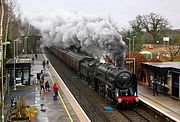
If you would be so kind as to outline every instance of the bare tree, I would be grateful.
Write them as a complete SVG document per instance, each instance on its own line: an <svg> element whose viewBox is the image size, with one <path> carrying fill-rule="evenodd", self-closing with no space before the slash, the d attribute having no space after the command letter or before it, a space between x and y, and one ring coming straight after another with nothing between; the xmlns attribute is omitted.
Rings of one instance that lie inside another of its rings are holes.
<svg viewBox="0 0 180 122"><path fill-rule="evenodd" d="M153 41L155 44L157 40L159 40L161 35L160 35L162 31L167 29L168 27L169 29L168 24L169 26L168 20L161 16L154 13L150 13L149 15L138 15L135 20L130 21L130 24L134 32L136 32L138 34L142 32L143 30L152 35L153 39Z"/></svg>
<svg viewBox="0 0 180 122"><path fill-rule="evenodd" d="M168 24L168 21L164 18L161 16L154 13L150 13L150 15L144 15L143 18L142 22L143 26L146 30L146 31L152 35L153 36L153 40L155 43L158 39L159 41L160 33L161 31L167 29L168 27L167 28Z"/></svg>
<svg viewBox="0 0 180 122"><path fill-rule="evenodd" d="M7 20L6 27L5 40L6 42L8 40L8 36L9 26L14 14L13 12L14 12L17 5L15 1L13 0L7 0L8 9L7 10Z"/></svg>
<svg viewBox="0 0 180 122"><path fill-rule="evenodd" d="M142 25L141 20L142 22L142 16L140 15L138 15L135 20L133 20L129 22L133 31L134 34L137 35L141 35L142 33L143 28Z"/></svg>
<svg viewBox="0 0 180 122"><path fill-rule="evenodd" d="M30 23L28 19L29 18L24 18L24 20L22 22L22 28L21 29L24 36L35 35L40 35L40 30L35 27L31 24Z"/></svg>
<svg viewBox="0 0 180 122"><path fill-rule="evenodd" d="M2 41L3 39L3 27L4 13L4 0L1 0L0 2L1 8L1 12L0 25L0 43L4 42Z"/></svg>
<svg viewBox="0 0 180 122"><path fill-rule="evenodd" d="M5 40L6 41L7 41L9 37L10 40L13 39L12 37L11 39L12 35L10 37L11 31L11 27L9 27L13 24L11 24L14 19L15 21L16 15L17 14L18 16L19 8L17 2L14 0L6 0L6 8L7 6L5 13L6 11L6 21L5 25L6 23L5 32L5 38L4 36ZM5 49L4 53L5 51L4 58L6 58L6 47Z"/></svg>
<svg viewBox="0 0 180 122"><path fill-rule="evenodd" d="M24 36L28 36L29 35L29 31L30 25L28 18L24 18L22 24L22 28L23 34Z"/></svg>
<svg viewBox="0 0 180 122"><path fill-rule="evenodd" d="M180 46L175 46L167 48L169 49L170 57L168 60L170 61L174 61L176 56L177 56L180 51Z"/></svg>

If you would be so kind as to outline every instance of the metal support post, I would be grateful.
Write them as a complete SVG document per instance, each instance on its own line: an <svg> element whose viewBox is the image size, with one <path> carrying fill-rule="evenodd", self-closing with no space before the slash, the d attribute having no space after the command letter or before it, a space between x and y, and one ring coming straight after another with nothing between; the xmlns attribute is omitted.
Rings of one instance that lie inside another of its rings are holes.
<svg viewBox="0 0 180 122"><path fill-rule="evenodd" d="M2 79L1 83L2 81L1 87L2 92L1 90L1 95L2 109L2 122L4 122L4 91L3 84L4 86L3 82L4 78L3 80L3 57L4 53L3 46L11 43L9 42L4 42L4 44L3 42L1 46L2 52L1 59L2 57L1 62L1 69L2 67L1 72L1 81Z"/></svg>

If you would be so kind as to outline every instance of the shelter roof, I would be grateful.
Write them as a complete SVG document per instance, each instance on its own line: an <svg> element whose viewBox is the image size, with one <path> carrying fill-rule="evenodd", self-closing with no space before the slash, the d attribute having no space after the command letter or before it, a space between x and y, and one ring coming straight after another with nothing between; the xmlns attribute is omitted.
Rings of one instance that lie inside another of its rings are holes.
<svg viewBox="0 0 180 122"><path fill-rule="evenodd" d="M150 66L162 68L172 68L179 69L180 71L180 62L142 62L142 64L150 65Z"/></svg>
<svg viewBox="0 0 180 122"><path fill-rule="evenodd" d="M30 69L31 65L31 59L22 59L18 58L20 59L16 59L15 66L18 67L29 67ZM13 68L14 66L14 59L9 59L6 63L6 67L9 68Z"/></svg>

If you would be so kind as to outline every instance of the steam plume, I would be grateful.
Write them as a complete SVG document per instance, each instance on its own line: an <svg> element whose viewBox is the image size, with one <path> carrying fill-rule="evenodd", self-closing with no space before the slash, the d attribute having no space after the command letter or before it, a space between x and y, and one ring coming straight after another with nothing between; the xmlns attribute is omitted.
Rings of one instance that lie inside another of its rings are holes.
<svg viewBox="0 0 180 122"><path fill-rule="evenodd" d="M115 24L112 20L110 16L106 17L94 16L96 17L89 16L85 16L75 13L69 13L69 16L63 16L63 14L54 16L38 17L34 23L35 26L40 28L42 33L43 39L43 46L52 46L54 45L66 48L70 46L70 45L74 45L77 47L81 47L81 50L83 50L92 54L96 57L101 57L105 55L109 56L115 62L117 66L121 67L123 66L125 50L127 46L126 45L121 36L118 32L119 28L116 23Z"/></svg>

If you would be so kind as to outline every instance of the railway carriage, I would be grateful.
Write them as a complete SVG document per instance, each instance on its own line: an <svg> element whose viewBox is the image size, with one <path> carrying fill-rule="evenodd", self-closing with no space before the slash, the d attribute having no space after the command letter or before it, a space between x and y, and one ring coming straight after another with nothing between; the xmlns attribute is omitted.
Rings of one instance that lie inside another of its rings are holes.
<svg viewBox="0 0 180 122"><path fill-rule="evenodd" d="M81 71L80 70L80 62L83 57L84 56L78 55L77 54L70 51L66 54L66 64L70 67L77 72Z"/></svg>
<svg viewBox="0 0 180 122"><path fill-rule="evenodd" d="M66 62L67 56L66 58L66 54L69 52L66 50L62 50L58 49L59 54L58 52L57 54L62 61L65 62Z"/></svg>
<svg viewBox="0 0 180 122"><path fill-rule="evenodd" d="M64 62L66 62L67 55L68 51L66 50L62 50L58 48L52 47L49 48L51 52L55 55L61 60Z"/></svg>

